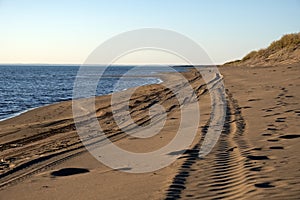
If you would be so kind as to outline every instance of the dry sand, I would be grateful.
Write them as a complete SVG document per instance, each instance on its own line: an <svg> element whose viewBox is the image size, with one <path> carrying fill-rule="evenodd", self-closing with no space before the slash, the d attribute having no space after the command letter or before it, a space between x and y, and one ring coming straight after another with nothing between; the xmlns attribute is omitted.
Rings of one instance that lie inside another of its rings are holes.
<svg viewBox="0 0 300 200"><path fill-rule="evenodd" d="M211 109L209 95L199 74L194 71L183 73L196 91L199 102L192 102L199 105L201 109L201 117L197 136L187 152L169 166L153 172L137 174L127 173L112 169L102 164L86 151L78 137L72 116L71 102L65 102L36 109L0 123L1 164L0 169L0 199L7 199L190 199L213 199L217 198L232 199L300 199L300 169L299 148L297 144L300 136L299 127L300 108L299 103L300 65L286 66L253 68L239 67L221 67L220 70L224 77L227 90L227 109L226 122L221 137L212 152L203 159L198 158L199 147L206 132ZM175 135L180 119L180 107L172 92L159 85L142 86L135 92L130 103L132 117L136 123L142 126L149 123L148 111L147 106L160 102L167 110L168 116L164 129L158 134L148 139L135 139L119 130L113 120L110 108L110 95L96 98L97 115L99 122L105 130L106 135L116 144L125 149L138 152L149 152L166 145ZM176 84L177 79L176 75L163 75L166 81ZM178 90L185 90L184 86L177 86Z"/></svg>

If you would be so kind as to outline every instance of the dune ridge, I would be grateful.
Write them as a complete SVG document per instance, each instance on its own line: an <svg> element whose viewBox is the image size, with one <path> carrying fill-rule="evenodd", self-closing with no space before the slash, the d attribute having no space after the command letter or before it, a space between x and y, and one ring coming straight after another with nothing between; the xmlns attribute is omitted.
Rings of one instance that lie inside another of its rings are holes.
<svg viewBox="0 0 300 200"><path fill-rule="evenodd" d="M290 34L283 35L279 40L273 42L266 48L252 51L245 56L240 60L231 61L224 64L224 66L246 66L250 67L257 66L272 66L285 65L297 63L300 63L300 33L294 33Z"/></svg>

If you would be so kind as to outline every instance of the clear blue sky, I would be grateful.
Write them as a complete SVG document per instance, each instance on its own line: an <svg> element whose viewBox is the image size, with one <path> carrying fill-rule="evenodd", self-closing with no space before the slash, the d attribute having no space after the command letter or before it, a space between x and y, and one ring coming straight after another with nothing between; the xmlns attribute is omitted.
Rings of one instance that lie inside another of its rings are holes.
<svg viewBox="0 0 300 200"><path fill-rule="evenodd" d="M272 41L278 39L285 33L300 32L300 0L188 0L117 0L95 1L83 0L79 1L73 0L0 0L0 63L82 63L91 52L102 42L119 33L135 29L147 27L169 29L179 32L191 38L203 47L214 62L218 64L227 61L240 58L253 49L265 47Z"/></svg>

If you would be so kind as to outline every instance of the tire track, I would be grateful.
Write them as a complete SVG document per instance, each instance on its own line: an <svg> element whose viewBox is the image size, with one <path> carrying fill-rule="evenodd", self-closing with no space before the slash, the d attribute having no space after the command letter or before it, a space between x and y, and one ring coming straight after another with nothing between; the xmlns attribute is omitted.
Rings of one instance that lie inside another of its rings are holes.
<svg viewBox="0 0 300 200"><path fill-rule="evenodd" d="M75 157L87 151L83 148L85 147L81 146L74 149L65 150L65 151L49 155L44 157L40 157L23 164L14 169L7 172L8 173L1 174L0 179L1 177L0 190L8 186L18 183L35 174L39 173L59 164L67 160Z"/></svg>
<svg viewBox="0 0 300 200"><path fill-rule="evenodd" d="M75 135L69 138L76 129L73 119L64 119L51 122L46 122L42 124L29 124L29 127L35 129L43 127L48 129L50 129L29 137L14 140L1 145L1 153L6 157L11 157L16 159L13 164L17 163L15 166L0 174L0 190L10 185L18 183L35 174L42 172L67 160L86 152L85 148ZM149 94L139 93L131 99L132 112L131 113L132 117L139 116L143 116L140 120L136 122L138 125L142 126L150 120L147 116L147 109L157 103L166 104L166 108L170 113L175 112L179 109L179 105L174 106L174 104L167 105L168 101L176 102L176 95L173 94L184 89L188 84L176 86L174 91L155 85ZM89 136L89 131L87 128L87 137L82 139L90 142L87 145L92 147L103 140L105 136L113 142L128 137L123 131L116 129L116 124L110 122L113 122L113 114L110 108L112 105L99 108L97 111L97 118L100 123L106 124L105 135L95 138ZM197 81L202 77L197 76L193 78L188 77L189 82L199 87L196 89L197 93L202 93L205 85L199 85ZM63 148L57 149L50 146L55 144L55 140L61 141L63 138L67 145ZM32 156L27 160L18 160L19 156L26 153ZM89 117L92 116L89 114L84 117L88 119L80 122L88 126L90 122ZM157 115L154 119L154 123L158 122L160 118ZM16 143L18 145L18 149L11 150ZM117 103L122 105L122 101ZM119 112L123 110L121 108Z"/></svg>
<svg viewBox="0 0 300 200"><path fill-rule="evenodd" d="M172 199L250 199L256 196L258 192L255 186L257 175L257 171L259 171L260 167L251 156L252 147L243 136L245 127L245 122L243 118L237 102L227 89L227 103L225 124L221 135L216 145L210 154L201 159L198 156L201 145L209 128L210 120L202 129L202 138L193 148L187 151L181 158L185 160L178 171L171 184L167 190L165 199L169 200Z"/></svg>

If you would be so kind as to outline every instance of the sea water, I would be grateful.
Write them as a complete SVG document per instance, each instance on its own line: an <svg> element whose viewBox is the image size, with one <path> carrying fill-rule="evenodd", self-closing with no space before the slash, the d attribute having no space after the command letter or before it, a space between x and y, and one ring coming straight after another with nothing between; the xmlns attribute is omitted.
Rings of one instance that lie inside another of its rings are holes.
<svg viewBox="0 0 300 200"><path fill-rule="evenodd" d="M80 66L78 65L0 65L0 120L10 118L28 110L49 104L55 103L72 99L74 83ZM103 73L98 81L95 96L105 95L113 92L127 89L133 87L150 84L159 83L161 80L155 75L156 73L174 71L168 67L154 66L141 66L137 67L131 66L111 66L109 67L99 66L86 67L84 75L89 74L84 78L80 76L79 80L84 80L87 85L92 80L91 77L100 75L93 72L101 68L103 69ZM177 71L182 71L186 69L186 67L172 67ZM122 76L122 81L118 83L118 82Z"/></svg>

